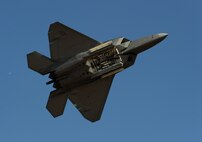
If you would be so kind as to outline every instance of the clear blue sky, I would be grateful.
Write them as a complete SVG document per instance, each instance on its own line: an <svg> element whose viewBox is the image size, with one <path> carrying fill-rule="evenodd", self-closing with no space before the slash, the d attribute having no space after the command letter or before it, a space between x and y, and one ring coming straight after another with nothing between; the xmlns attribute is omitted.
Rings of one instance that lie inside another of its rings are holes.
<svg viewBox="0 0 202 142"><path fill-rule="evenodd" d="M129 142L202 142L202 137L202 37L201 0L154 0L150 1L142 0L104 0L100 1L86 0L42 0L37 0L33 1L25 0L14 1L8 0L2 0L0 6L0 62L1 66L0 73L1 88L0 99L0 142L64 142L68 141L81 142L104 142L102 141ZM68 102L64 115L56 119L52 118L45 108L49 93L53 88L44 84L48 80L48 76L42 76L32 71L27 68L26 54L35 50L49 56L49 47L47 33L49 25L55 21L59 21L100 41L104 41L115 37L124 36L130 39L134 39L151 34L162 32L168 32L170 37L155 47L139 55L134 66L118 74L115 78L101 120L95 123L89 122L83 118L70 102Z"/></svg>

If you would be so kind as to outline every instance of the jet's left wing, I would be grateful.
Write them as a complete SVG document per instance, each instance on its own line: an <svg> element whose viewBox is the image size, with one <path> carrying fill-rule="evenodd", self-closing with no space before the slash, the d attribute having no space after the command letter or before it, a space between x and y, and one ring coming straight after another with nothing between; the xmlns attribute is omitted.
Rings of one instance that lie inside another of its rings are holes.
<svg viewBox="0 0 202 142"><path fill-rule="evenodd" d="M50 49L51 59L55 61L65 58L69 58L81 52L83 52L95 46L100 44L99 42L85 35L66 26L58 22L56 22L52 24L51 23L48 34L49 38Z"/></svg>
<svg viewBox="0 0 202 142"><path fill-rule="evenodd" d="M85 118L92 122L94 122L100 119L109 91L113 80L114 76L112 76L105 78L96 80L96 81L89 84L87 84L77 88L73 91L74 93L68 96L70 100L74 105L80 112Z"/></svg>

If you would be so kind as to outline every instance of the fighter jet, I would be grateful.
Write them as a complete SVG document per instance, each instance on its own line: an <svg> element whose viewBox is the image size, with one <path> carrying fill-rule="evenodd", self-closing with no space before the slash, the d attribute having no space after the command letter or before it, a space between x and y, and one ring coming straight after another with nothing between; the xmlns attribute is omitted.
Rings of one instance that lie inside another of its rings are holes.
<svg viewBox="0 0 202 142"><path fill-rule="evenodd" d="M51 113L53 117L57 117L63 114L68 98L83 116L83 117L92 122L100 120L103 110L113 79L116 74L133 65L138 54L154 46L166 38L168 34L166 33L159 33L132 41L123 37L116 38L105 42L99 42L58 22L56 22L50 25L48 33L50 49L50 58L43 55L35 51L31 53L27 54L28 67L33 70L43 75L49 74L50 81L45 84L53 84L55 90L51 92L46 106L47 110Z"/></svg>

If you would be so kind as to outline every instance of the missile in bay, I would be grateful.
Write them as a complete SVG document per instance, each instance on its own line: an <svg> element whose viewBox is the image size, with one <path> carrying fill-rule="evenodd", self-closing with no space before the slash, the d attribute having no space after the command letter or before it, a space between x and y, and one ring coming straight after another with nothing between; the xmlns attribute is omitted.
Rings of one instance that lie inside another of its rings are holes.
<svg viewBox="0 0 202 142"><path fill-rule="evenodd" d="M83 116L83 117L92 122L100 120L103 109L112 83L114 76L119 72L133 65L138 54L152 47L165 39L169 35L166 33L160 33L145 37L132 41L123 37L117 38L103 42L99 42L58 22L56 22L50 25L48 33L50 49L50 58L43 55L35 51L31 53L27 54L28 67L33 70L43 75L49 74L49 79L52 79L45 84L53 84L55 90L50 93L46 107L53 117L57 117L63 114L67 100L70 100L73 104Z"/></svg>

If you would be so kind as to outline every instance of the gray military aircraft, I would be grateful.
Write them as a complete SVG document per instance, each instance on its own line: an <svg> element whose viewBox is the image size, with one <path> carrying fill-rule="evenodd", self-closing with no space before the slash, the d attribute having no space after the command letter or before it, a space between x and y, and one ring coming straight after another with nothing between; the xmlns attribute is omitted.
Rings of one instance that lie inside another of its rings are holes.
<svg viewBox="0 0 202 142"><path fill-rule="evenodd" d="M100 119L114 76L119 72L133 65L138 54L156 45L167 37L167 33L162 33L156 34L136 40L131 41L123 37L117 38L103 42L99 42L60 23L57 22L50 25L48 33L50 48L50 53L51 59L35 51L31 53L27 54L28 66L31 69L43 75L49 74L50 81L45 84L53 84L55 90L51 92L46 107L53 117L56 117L62 115L68 98L73 104L86 119L92 122L94 122Z"/></svg>

